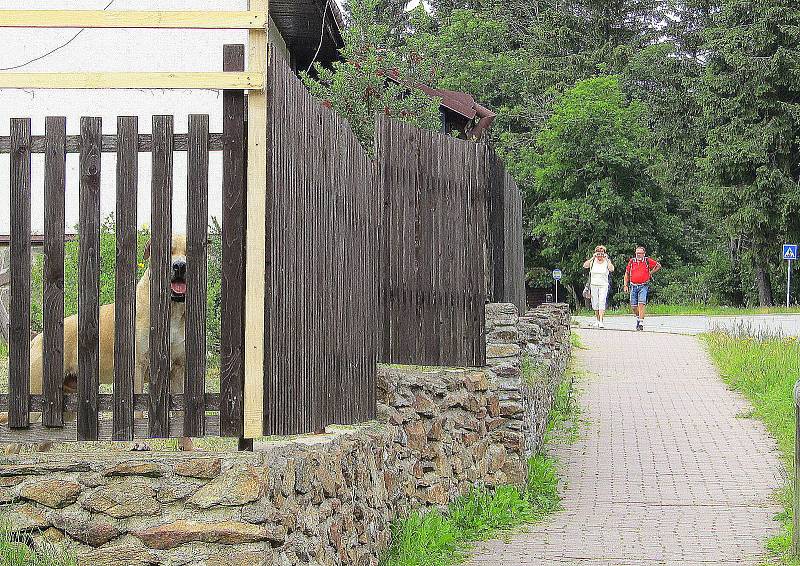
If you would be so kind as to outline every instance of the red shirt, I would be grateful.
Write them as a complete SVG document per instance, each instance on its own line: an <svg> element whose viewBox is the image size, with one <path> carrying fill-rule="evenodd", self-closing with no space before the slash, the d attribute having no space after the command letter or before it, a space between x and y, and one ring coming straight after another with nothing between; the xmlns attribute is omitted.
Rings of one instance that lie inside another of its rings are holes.
<svg viewBox="0 0 800 566"><path fill-rule="evenodd" d="M657 262L651 258L646 257L641 260L634 257L627 263L626 271L632 284L642 284L647 283L650 279L650 272L656 267Z"/></svg>

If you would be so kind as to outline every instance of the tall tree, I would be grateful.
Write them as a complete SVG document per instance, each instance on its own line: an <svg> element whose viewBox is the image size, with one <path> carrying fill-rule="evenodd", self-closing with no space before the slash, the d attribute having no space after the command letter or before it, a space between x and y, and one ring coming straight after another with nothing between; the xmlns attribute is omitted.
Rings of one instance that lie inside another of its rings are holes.
<svg viewBox="0 0 800 566"><path fill-rule="evenodd" d="M390 45L395 46L401 45L404 37L408 30L409 22L409 14L407 10L409 0L376 0L373 8L375 16L375 20L386 27L388 41ZM353 16L353 10L350 0L343 2L343 9L347 25L350 26L354 25L359 26L358 22ZM357 17L360 6L356 3L355 9Z"/></svg>
<svg viewBox="0 0 800 566"><path fill-rule="evenodd" d="M534 182L525 196L535 239L533 250L534 260L540 265L566 267L565 282L577 298L577 291L582 285L582 272L579 267L594 246L601 243L606 245L612 258L621 261L638 243L661 255L670 253L675 236L676 219L667 213L666 201L651 173L653 161L651 134L647 126L647 109L641 102L626 100L616 76L583 80L560 98L547 125L538 136L537 147L532 158L536 163Z"/></svg>
<svg viewBox="0 0 800 566"><path fill-rule="evenodd" d="M708 145L703 161L706 195L711 210L731 240L743 244L744 257L750 262L761 306L774 303L770 273L778 258L779 244L786 238L800 236L797 218L800 202L800 8L795 0L723 0L707 34L708 62L703 80L702 100L708 131Z"/></svg>

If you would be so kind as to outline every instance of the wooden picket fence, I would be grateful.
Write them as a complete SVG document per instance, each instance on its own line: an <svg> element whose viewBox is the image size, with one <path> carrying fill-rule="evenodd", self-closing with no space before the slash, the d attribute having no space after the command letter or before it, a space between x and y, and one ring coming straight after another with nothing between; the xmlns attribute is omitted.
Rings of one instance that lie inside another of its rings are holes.
<svg viewBox="0 0 800 566"><path fill-rule="evenodd" d="M241 436L243 413L242 332L243 304L242 267L244 260L245 106L242 91L224 91L225 120L222 133L210 133L208 115L191 115L186 134L175 134L173 116L153 116L151 134L139 134L137 117L118 117L116 134L102 134L101 118L81 117L79 136L67 136L65 117L47 117L44 136L32 136L30 119L11 119L11 137L0 139L0 151L10 156L11 222L11 272L9 394L0 395L0 410L8 412L8 423L15 440L128 440L138 437L200 436L207 435ZM173 154L178 151L187 153L188 189L186 275L186 365L183 392L170 392L169 338L172 220ZM220 393L206 393L206 289L208 194L208 164L210 151L223 151L223 188L222 329ZM100 181L103 174L103 153L116 153L116 223L116 250L113 394L99 394L100 350L99 298L100 252ZM78 360L77 393L63 393L64 301L64 202L67 153L79 153L79 209ZM149 381L147 393L134 394L137 263L137 229L138 155L143 152L152 153L151 215ZM44 352L42 392L30 395L30 289L31 153L44 153L45 167L43 334ZM225 46L226 65L244 67L243 46ZM64 411L77 414L73 422L64 422ZM31 422L31 412L41 413L41 422ZM147 418L134 418L135 413L145 411Z"/></svg>
<svg viewBox="0 0 800 566"><path fill-rule="evenodd" d="M514 302L524 309L521 202L519 190L488 147L411 127L382 116L378 120L374 161L364 152L347 123L311 96L287 65L273 53L269 56L266 89L268 99L265 203L248 202L246 97L242 89L223 92L223 132L210 133L208 115L191 115L185 133L176 133L172 116L153 116L151 134L140 134L136 118L119 117L115 134L103 134L100 118L82 117L80 135L67 137L65 117L48 117L44 135L32 135L29 119L13 119L10 137L0 137L0 153L10 154L11 224L10 393L0 395L0 412L8 411L8 425L0 426L0 441L83 440L219 435L246 436L245 368L246 222L249 206L265 208L263 359L263 398L248 399L258 407L259 430L268 435L319 432L331 423L348 424L376 418L376 362L479 367L485 363L485 303L489 300ZM116 290L113 394L100 393L99 274L100 186L105 153L116 153ZM170 386L170 304L173 153L187 152L186 373L181 387ZM210 152L223 152L221 352L220 393L206 391L206 323L208 168ZM79 225L78 372L75 393L64 391L64 194L66 153L80 154ZM152 155L150 288L149 381L146 392L134 393L137 262L136 250L138 155L146 151ZM30 394L30 295L31 153L45 154L44 314L44 363L42 391ZM244 69L243 46L225 46L224 71Z"/></svg>
<svg viewBox="0 0 800 566"><path fill-rule="evenodd" d="M523 236L522 195L514 179L505 169L500 158L494 151L488 150L487 166L488 192L488 262L489 268L487 277L489 298L490 302L506 302L515 304L521 314L526 311L526 299Z"/></svg>
<svg viewBox="0 0 800 566"><path fill-rule="evenodd" d="M117 133L102 135L100 118L81 118L81 135L67 137L64 117L48 118L44 136L31 136L29 119L13 119L11 137L0 137L0 151L11 155L11 313L9 394L0 394L0 412L8 411L8 426L0 440L84 440L217 435L243 436L245 271L246 199L246 101L243 90L223 93L223 132L208 132L208 115L190 116L187 134L175 134L172 116L153 116L152 134L139 134L136 118L118 118ZM377 334L376 329L378 196L374 165L344 121L310 95L285 62L270 55L267 91L270 97L268 144L267 240L265 282L263 431L267 435L319 432L332 423L348 424L373 419L376 413ZM113 394L99 394L99 240L100 222L99 191L104 153L116 152L116 285ZM170 390L169 339L173 153L187 151L188 184L186 302L186 372L182 391ZM208 156L210 151L223 151L221 352L220 393L206 393L206 220L208 216ZM80 153L78 352L77 393L63 391L64 239L64 226L65 154ZM152 153L150 331L150 379L146 393L134 394L136 289L136 250L138 154ZM29 394L31 153L45 153L44 348L47 353L41 393ZM225 46L225 70L236 70L244 65L243 46ZM64 422L64 412L77 413L75 420ZM31 420L31 413L41 413L41 422Z"/></svg>

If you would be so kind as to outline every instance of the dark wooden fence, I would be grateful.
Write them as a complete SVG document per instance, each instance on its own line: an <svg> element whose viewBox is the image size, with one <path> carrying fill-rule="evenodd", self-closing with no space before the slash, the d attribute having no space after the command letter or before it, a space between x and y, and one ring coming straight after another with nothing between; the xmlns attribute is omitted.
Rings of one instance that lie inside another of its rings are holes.
<svg viewBox="0 0 800 566"><path fill-rule="evenodd" d="M526 310L526 296L524 262L522 210L522 195L515 181L505 169L500 158L492 150L488 150L487 170L488 184L488 215L489 219L488 260L489 300L493 302L506 302L515 304L522 315Z"/></svg>
<svg viewBox="0 0 800 566"><path fill-rule="evenodd" d="M424 131L382 116L378 120L376 138L380 188L383 196L380 269L381 286L380 293L382 351L380 360L390 363L460 366L482 366L485 362L485 333L487 209L486 151L484 146L439 134Z"/></svg>
<svg viewBox="0 0 800 566"><path fill-rule="evenodd" d="M243 431L246 131L244 92L228 91L223 96L223 133L209 133L208 115L191 115L186 133L176 134L173 116L153 116L151 134L139 134L136 118L118 117L116 134L103 134L100 118L82 117L79 136L67 136L65 117L48 117L43 137L31 135L30 119L12 119L10 137L0 137L0 153L10 154L11 224L10 393L0 395L0 411L8 412L8 423L0 428L0 440L83 440L216 435L240 437ZM348 424L376 418L376 362L478 367L485 364L485 304L488 297L524 306L520 193L497 159L485 146L417 129L381 116L377 124L375 162L364 152L347 123L313 97L274 51L270 56L268 74L269 111L265 295L264 428L266 435L317 432L332 423ZM209 154L223 151L222 230L221 381L219 394L206 392L206 275ZM173 156L175 151L187 151L188 190L185 324L186 370L182 385L170 386L170 312L178 307L170 301ZM116 283L113 394L101 394L100 257L100 185L105 153L116 153ZM64 387L64 198L67 152L80 154L79 213L80 268L77 331L78 370L74 387ZM138 155L144 151L152 154L149 353L149 382L147 392L134 393L136 318L143 305L136 305ZM44 362L42 385L31 388L30 361L31 153L45 154ZM229 72L244 69L243 46L225 46L224 68Z"/></svg>
<svg viewBox="0 0 800 566"><path fill-rule="evenodd" d="M137 117L118 117L116 134L102 134L101 118L81 117L79 136L67 136L65 117L48 117L44 136L32 136L30 118L11 119L11 136L0 138L0 153L10 154L11 224L11 328L9 344L9 393L0 395L0 411L8 411L8 429L3 425L0 440L83 440L216 435L241 436L243 419L243 337L242 322L243 298L245 145L245 101L241 91L224 92L225 119L223 133L209 133L208 115L190 115L186 134L174 134L173 116L153 116L151 134L138 134ZM222 328L220 394L206 392L206 259L208 204L208 152L224 151L223 187ZM188 176L186 302L186 369L182 384L170 390L170 310L184 307L170 301L173 154L177 151L187 152ZM64 227L65 154L79 153L79 287L77 325L78 372L75 393L65 393L63 363L64 327ZM138 155L142 152L152 153L150 290L149 381L147 392L134 393L136 314L137 260L136 256ZM116 174L116 265L113 358L113 394L100 394L100 335L109 336L100 326L99 286L100 266L100 179L103 174ZM43 320L44 358L41 387L36 380L31 390L30 358L31 226L31 153L44 153L45 165L44 305ZM244 69L244 52L242 46L225 46L226 70ZM103 153L116 153L116 171L103 171ZM64 412L77 417L64 420Z"/></svg>
<svg viewBox="0 0 800 566"><path fill-rule="evenodd" d="M322 430L326 424L358 422L374 418L376 410L377 316L377 230L379 198L373 162L365 153L346 122L314 98L273 50L269 65L270 180L272 189L268 195L267 356L265 363L265 434L284 434Z"/></svg>

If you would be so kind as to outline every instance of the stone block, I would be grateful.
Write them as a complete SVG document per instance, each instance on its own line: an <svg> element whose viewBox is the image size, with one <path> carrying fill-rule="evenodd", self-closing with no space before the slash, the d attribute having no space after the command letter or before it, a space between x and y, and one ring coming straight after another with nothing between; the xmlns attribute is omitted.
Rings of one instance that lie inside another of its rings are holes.
<svg viewBox="0 0 800 566"><path fill-rule="evenodd" d="M51 523L41 511L37 510L35 506L31 504L24 504L3 512L4 518L8 525L11 533L21 533L33 530L43 529L50 526Z"/></svg>
<svg viewBox="0 0 800 566"><path fill-rule="evenodd" d="M95 566L147 566L161 564L162 562L158 554L140 546L126 545L117 545L77 553L76 557L79 564L83 564Z"/></svg>
<svg viewBox="0 0 800 566"><path fill-rule="evenodd" d="M190 542L201 542L213 544L224 544L228 545L248 543L268 540L282 543L286 536L285 530L282 526L267 528L263 526L233 521L225 521L210 523L179 520L171 523L132 533L144 543L148 548L163 550L172 549Z"/></svg>
<svg viewBox="0 0 800 566"><path fill-rule="evenodd" d="M421 451L425 446L427 442L427 432L424 423L420 421L415 421L405 425L404 429L407 437L407 446L411 449Z"/></svg>
<svg viewBox="0 0 800 566"><path fill-rule="evenodd" d="M99 547L120 536L123 532L108 521L91 517L88 513L77 511L66 511L60 512L53 512L49 517L54 527L59 529L78 541L93 547Z"/></svg>
<svg viewBox="0 0 800 566"><path fill-rule="evenodd" d="M82 500L82 506L89 511L96 513L104 513L117 519L139 516L158 515L161 511L161 505L155 498L155 491L147 484L141 481L118 481L96 489Z"/></svg>
<svg viewBox="0 0 800 566"><path fill-rule="evenodd" d="M251 466L230 470L201 488L188 499L188 503L199 508L206 509L216 505L231 506L243 505L256 500L261 494L262 484L260 474Z"/></svg>
<svg viewBox="0 0 800 566"><path fill-rule="evenodd" d="M81 486L78 482L56 479L42 480L24 485L20 491L20 496L25 499L30 500L51 508L62 508L75 502L81 491Z"/></svg>
<svg viewBox="0 0 800 566"><path fill-rule="evenodd" d="M104 471L104 475L108 477L133 476L156 477L160 477L163 473L161 466L153 462L128 461L130 462L122 462Z"/></svg>
<svg viewBox="0 0 800 566"><path fill-rule="evenodd" d="M428 396L423 393L419 393L415 395L412 407L418 414L430 417L438 413L438 405Z"/></svg>
<svg viewBox="0 0 800 566"><path fill-rule="evenodd" d="M520 355L521 349L518 344L490 344L487 345L487 350L486 354L487 358L506 358L515 357Z"/></svg>
<svg viewBox="0 0 800 566"><path fill-rule="evenodd" d="M175 472L177 475L202 479L213 479L220 475L221 469L221 460L218 458L199 458L180 463L175 466Z"/></svg>

